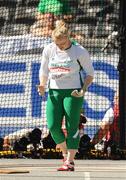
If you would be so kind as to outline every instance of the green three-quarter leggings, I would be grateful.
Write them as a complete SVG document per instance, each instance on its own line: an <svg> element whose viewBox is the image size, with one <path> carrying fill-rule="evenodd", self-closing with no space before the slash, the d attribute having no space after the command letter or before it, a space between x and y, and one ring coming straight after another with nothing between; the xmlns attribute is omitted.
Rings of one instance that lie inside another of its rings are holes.
<svg viewBox="0 0 126 180"><path fill-rule="evenodd" d="M59 90L55 89L50 89L49 92L47 103L47 121L48 127L53 138L57 145L58 144L59 144L65 141L66 141L68 150L69 149L78 149L79 141L79 127L80 113L82 106L83 101L83 97L79 97L79 98L71 96L71 91L72 93L73 89L65 89ZM65 117L67 133L67 137L65 139L65 136L61 128L62 126L63 115Z"/></svg>

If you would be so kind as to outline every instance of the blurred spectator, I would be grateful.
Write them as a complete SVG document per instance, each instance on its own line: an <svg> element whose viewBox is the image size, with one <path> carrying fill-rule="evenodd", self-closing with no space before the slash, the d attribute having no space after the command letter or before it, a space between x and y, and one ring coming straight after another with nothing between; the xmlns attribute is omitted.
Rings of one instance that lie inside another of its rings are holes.
<svg viewBox="0 0 126 180"><path fill-rule="evenodd" d="M40 18L44 15L42 14L50 13L54 15L55 19L58 19L58 17L61 17L62 20L62 17L65 21L65 19L68 20L73 20L73 16L74 16L77 10L78 2L78 0L74 1L76 0L40 0L38 7L38 14L37 18Z"/></svg>
<svg viewBox="0 0 126 180"><path fill-rule="evenodd" d="M93 138L92 141L93 144L95 144L95 149L102 150L106 150L108 146L111 146L116 145L116 147L119 143L119 106L118 102L119 104L118 92L116 92L114 98L114 103L113 107L110 107L107 111L101 123L100 128Z"/></svg>
<svg viewBox="0 0 126 180"><path fill-rule="evenodd" d="M42 131L38 128L30 129L31 128L27 129L23 129L15 132L4 137L3 148L3 150L12 150L12 149L16 151L22 151L27 150L27 145L32 144L35 150L36 150L37 144L40 144L40 142L42 135Z"/></svg>
<svg viewBox="0 0 126 180"><path fill-rule="evenodd" d="M113 31L110 31L112 32L108 35L106 44L104 46L101 50L101 51L106 52L107 52L113 48L114 49L118 49L119 45L119 37L120 35L118 31L118 27L119 26L115 25Z"/></svg>
<svg viewBox="0 0 126 180"><path fill-rule="evenodd" d="M27 128L29 129L25 128L27 129L22 129L9 134L4 137L4 141L3 148L5 150L12 150L14 145L15 141L21 139L23 137L28 135L32 130L33 129Z"/></svg>
<svg viewBox="0 0 126 180"><path fill-rule="evenodd" d="M72 0L63 0L65 1L59 0L40 0L38 7L38 12L36 14L36 22L31 28L31 30L30 30L33 35L42 36L51 36L52 30L54 29L55 23L56 20L63 19L67 21L73 20L74 15L77 8L77 0L76 2Z"/></svg>
<svg viewBox="0 0 126 180"><path fill-rule="evenodd" d="M36 24L33 25L30 30L31 33L36 36L47 37L51 37L52 32L54 28L54 15L50 13L45 13L47 14L43 14L41 17L40 21L37 21Z"/></svg>

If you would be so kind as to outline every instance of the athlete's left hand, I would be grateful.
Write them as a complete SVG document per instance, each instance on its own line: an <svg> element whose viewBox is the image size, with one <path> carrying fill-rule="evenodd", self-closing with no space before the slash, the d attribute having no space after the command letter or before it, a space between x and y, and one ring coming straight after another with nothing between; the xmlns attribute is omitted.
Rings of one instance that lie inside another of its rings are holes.
<svg viewBox="0 0 126 180"><path fill-rule="evenodd" d="M81 91L76 90L72 91L71 96L78 97L83 97L85 93L83 89L79 90Z"/></svg>

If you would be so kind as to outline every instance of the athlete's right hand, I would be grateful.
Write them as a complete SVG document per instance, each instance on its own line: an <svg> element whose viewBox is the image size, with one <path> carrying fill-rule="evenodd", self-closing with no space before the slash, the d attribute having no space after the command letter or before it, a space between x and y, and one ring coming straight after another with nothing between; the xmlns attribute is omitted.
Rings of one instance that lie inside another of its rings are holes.
<svg viewBox="0 0 126 180"><path fill-rule="evenodd" d="M45 86L41 85L37 85L37 88L39 95L44 96L45 92Z"/></svg>

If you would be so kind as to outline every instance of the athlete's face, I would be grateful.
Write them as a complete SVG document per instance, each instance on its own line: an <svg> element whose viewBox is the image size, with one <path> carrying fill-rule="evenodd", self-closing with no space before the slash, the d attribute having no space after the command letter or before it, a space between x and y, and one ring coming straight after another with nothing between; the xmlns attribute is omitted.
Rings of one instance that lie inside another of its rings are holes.
<svg viewBox="0 0 126 180"><path fill-rule="evenodd" d="M68 48L69 46L70 48L71 42L67 36L63 36L61 39L61 37L59 38L55 38L54 40L55 44L60 48L58 49L64 50Z"/></svg>

